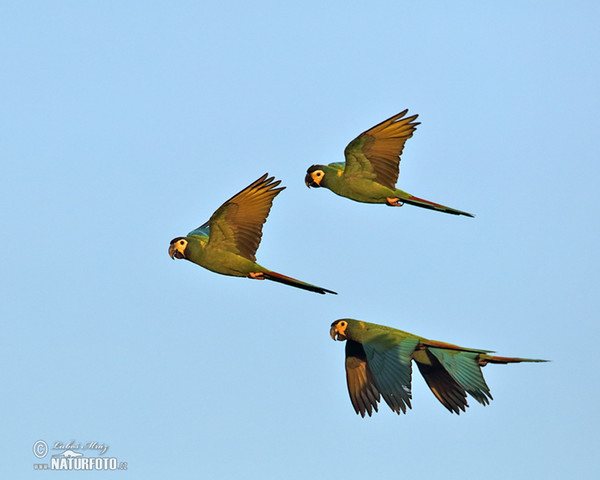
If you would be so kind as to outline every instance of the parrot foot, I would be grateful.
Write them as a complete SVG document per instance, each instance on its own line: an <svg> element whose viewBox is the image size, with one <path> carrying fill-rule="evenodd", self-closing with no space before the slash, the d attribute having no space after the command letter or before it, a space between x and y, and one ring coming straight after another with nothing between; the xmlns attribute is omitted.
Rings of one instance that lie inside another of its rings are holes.
<svg viewBox="0 0 600 480"><path fill-rule="evenodd" d="M400 207L404 205L404 203L399 200L401 199L397 198L393 198L387 197L386 200L386 204L389 206L395 206Z"/></svg>
<svg viewBox="0 0 600 480"><path fill-rule="evenodd" d="M249 277L253 279L264 280L264 274L263 272L259 272L253 273L255 272L250 272L249 275Z"/></svg>

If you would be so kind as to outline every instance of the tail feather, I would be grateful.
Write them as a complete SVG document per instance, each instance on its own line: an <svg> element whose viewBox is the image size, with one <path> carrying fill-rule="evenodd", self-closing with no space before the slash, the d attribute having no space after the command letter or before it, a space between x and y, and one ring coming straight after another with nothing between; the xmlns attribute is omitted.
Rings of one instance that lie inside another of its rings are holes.
<svg viewBox="0 0 600 480"><path fill-rule="evenodd" d="M512 357L504 357L488 355L479 355L479 363L482 367L488 363L503 364L529 362L549 362L549 360L539 359L535 359Z"/></svg>
<svg viewBox="0 0 600 480"><path fill-rule="evenodd" d="M474 215L470 213L459 210L439 204L408 194L405 194L400 197L401 202L424 208L435 210L450 214L457 215L462 215L470 217L474 217Z"/></svg>
<svg viewBox="0 0 600 480"><path fill-rule="evenodd" d="M449 350L453 350L465 352L471 352L484 354L493 353L493 351L487 350L467 348L444 342L432 340L421 339L421 344L428 347L441 348Z"/></svg>
<svg viewBox="0 0 600 480"><path fill-rule="evenodd" d="M336 292L301 281L272 271L267 271L262 273L265 279L291 286L310 291L321 294L329 293L338 295Z"/></svg>

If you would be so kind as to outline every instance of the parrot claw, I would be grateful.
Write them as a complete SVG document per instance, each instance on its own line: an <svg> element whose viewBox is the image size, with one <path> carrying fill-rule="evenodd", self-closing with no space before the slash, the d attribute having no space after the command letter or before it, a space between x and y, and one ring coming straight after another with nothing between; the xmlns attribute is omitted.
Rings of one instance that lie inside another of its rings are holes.
<svg viewBox="0 0 600 480"><path fill-rule="evenodd" d="M393 198L387 197L386 200L386 204L389 206L395 206L400 207L404 205L404 203L399 200L401 199L397 198Z"/></svg>
<svg viewBox="0 0 600 480"><path fill-rule="evenodd" d="M264 276L263 272L259 272L255 273L254 272L250 272L249 275L249 277L253 279L264 280L265 277Z"/></svg>

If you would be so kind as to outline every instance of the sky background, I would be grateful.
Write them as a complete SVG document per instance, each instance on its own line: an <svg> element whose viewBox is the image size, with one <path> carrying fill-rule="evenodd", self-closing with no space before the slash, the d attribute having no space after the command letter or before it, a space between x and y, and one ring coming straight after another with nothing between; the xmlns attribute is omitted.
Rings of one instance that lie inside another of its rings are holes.
<svg viewBox="0 0 600 480"><path fill-rule="evenodd" d="M375 1L367 2L298 2L1 2L0 7L0 127L2 248L0 357L2 478L297 479L419 478L556 479L593 477L598 470L599 221L598 216L600 78L600 5L596 2L429 2ZM355 416L346 389L343 344L328 337L331 322L344 316L384 324L435 339L510 355L552 359L551 364L491 365L483 370L495 400L484 408L471 399L467 413L453 416L433 397L416 368L413 372L413 410L398 417L384 404L372 419ZM167 256L169 241L207 221L216 207L267 171L288 186L275 200L256 257L267 268L340 292L323 296L273 283L221 276ZM343 161L343 149L357 134L406 108L422 122L404 150L398 186L415 195L477 214L474 220L408 206L401 208L359 204L304 185L305 170L312 164ZM106 443L109 456L128 463L127 472L43 473L35 470L32 446L38 440Z"/></svg>

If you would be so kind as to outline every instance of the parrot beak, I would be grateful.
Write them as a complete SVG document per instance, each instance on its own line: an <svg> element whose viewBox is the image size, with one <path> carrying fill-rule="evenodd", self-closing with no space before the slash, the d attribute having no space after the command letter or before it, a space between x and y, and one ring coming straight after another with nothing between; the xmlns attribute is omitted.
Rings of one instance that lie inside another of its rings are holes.
<svg viewBox="0 0 600 480"><path fill-rule="evenodd" d="M178 253L176 249L174 244L171 244L169 247L169 255L174 261L175 257L175 254Z"/></svg>
<svg viewBox="0 0 600 480"><path fill-rule="evenodd" d="M307 173L306 177L305 175L305 183L308 188L309 188L312 186L316 186L313 184L313 180L310 174Z"/></svg>
<svg viewBox="0 0 600 480"><path fill-rule="evenodd" d="M335 342L335 337L337 332L335 326L332 326L330 330L330 335L333 341L334 340Z"/></svg>
<svg viewBox="0 0 600 480"><path fill-rule="evenodd" d="M341 341L346 340L346 337L340 333L339 332L336 325L333 325L330 330L330 334L331 338L335 341L336 340Z"/></svg>

